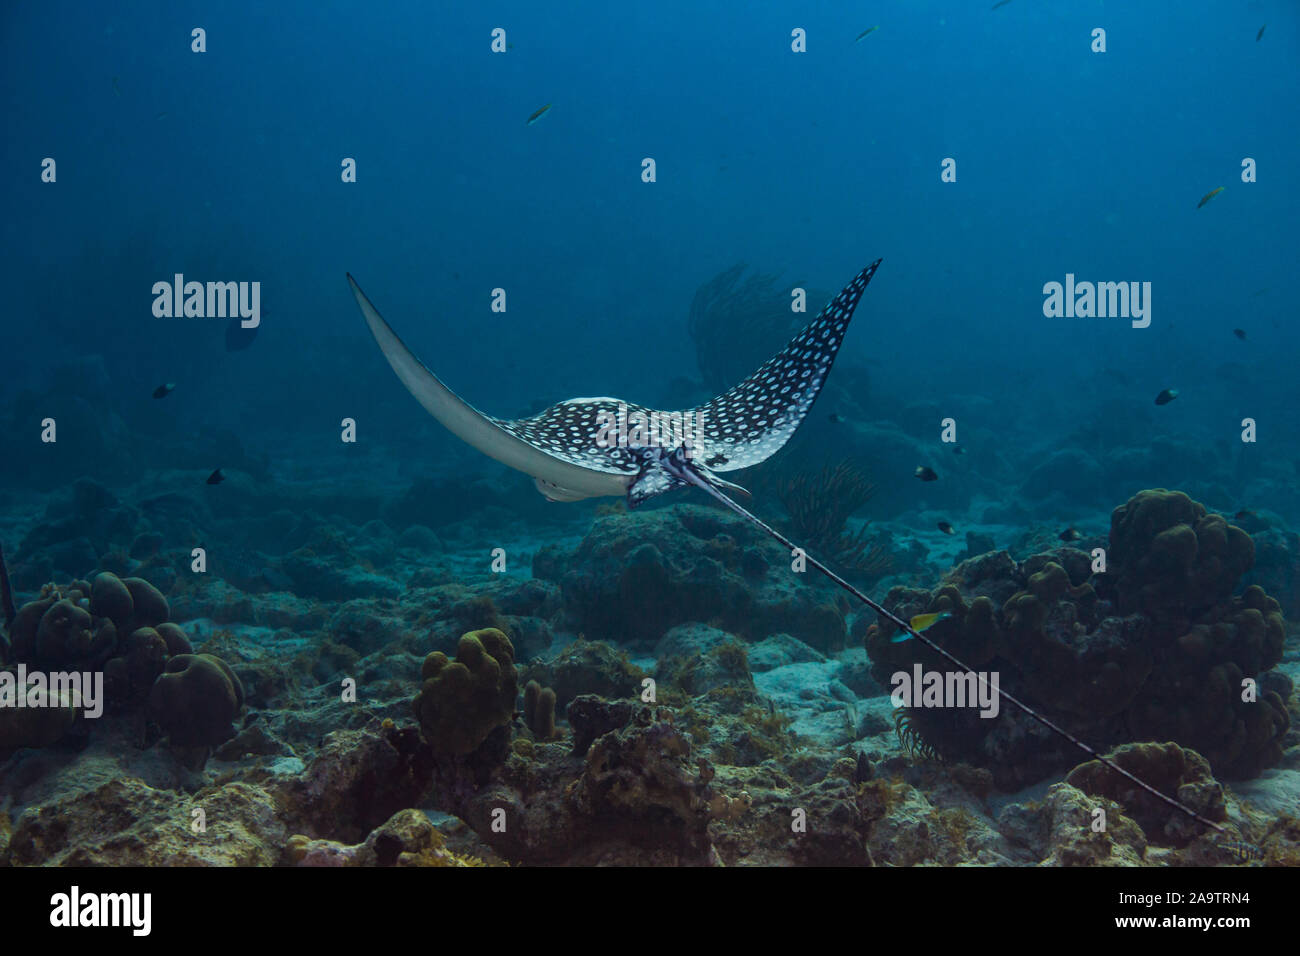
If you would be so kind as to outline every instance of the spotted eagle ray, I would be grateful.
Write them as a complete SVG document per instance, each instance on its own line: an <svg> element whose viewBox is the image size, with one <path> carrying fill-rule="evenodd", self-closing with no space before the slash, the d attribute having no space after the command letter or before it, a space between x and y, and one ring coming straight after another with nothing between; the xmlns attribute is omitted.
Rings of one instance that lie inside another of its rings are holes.
<svg viewBox="0 0 1300 956"><path fill-rule="evenodd" d="M717 475L760 464L784 446L807 416L826 381L856 307L882 260L878 259L863 269L787 346L739 384L704 405L686 412L665 412L607 397L570 399L558 403L527 419L501 420L482 413L455 394L407 348L348 273L348 282L369 328L400 381L430 414L465 442L491 458L532 477L539 491L550 501L574 501L590 497L625 495L629 509L676 488L696 486L799 556L840 587L962 671L971 673L1008 703L1142 789L1203 824L1222 832L1224 828L1135 776L962 663L930 637L859 590L727 495L724 490L747 492ZM671 444L610 440L609 424L622 414L629 419L695 423L694 434L684 441Z"/></svg>

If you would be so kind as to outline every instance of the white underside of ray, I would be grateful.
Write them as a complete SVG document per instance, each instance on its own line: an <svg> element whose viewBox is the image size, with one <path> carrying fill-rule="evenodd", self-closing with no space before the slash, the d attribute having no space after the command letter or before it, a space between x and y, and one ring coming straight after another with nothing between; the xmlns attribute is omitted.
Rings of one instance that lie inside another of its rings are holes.
<svg viewBox="0 0 1300 956"><path fill-rule="evenodd" d="M428 412L455 435L482 453L507 466L532 476L543 495L554 501L574 501L589 497L624 495L635 475L608 473L577 466L556 458L505 431L490 418L471 406L448 388L410 351L378 312L349 274L347 279L372 335L400 381Z"/></svg>

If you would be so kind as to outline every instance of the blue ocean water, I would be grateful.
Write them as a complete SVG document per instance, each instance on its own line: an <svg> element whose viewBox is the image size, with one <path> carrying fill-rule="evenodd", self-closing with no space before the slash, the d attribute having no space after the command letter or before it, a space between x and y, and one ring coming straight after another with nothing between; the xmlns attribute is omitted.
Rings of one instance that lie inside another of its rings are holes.
<svg viewBox="0 0 1300 956"><path fill-rule="evenodd" d="M793 535L803 530L781 481L843 459L870 477L875 493L846 509L892 558L889 570L854 577L881 601L892 586L934 590L960 560L1003 549L1018 563L1080 538L1082 553L1123 548L1111 512L1148 488L1179 490L1253 537L1253 568L1197 585L1229 604L1258 583L1290 614L1300 613L1300 416L1295 399L1295 301L1300 16L1294 4L1044 2L835 4L339 3L8 4L0 16L0 75L9 126L0 147L7 370L0 378L0 536L20 606L52 579L66 589L102 570L152 581L190 637L221 631L288 670L293 655L331 642L409 686L374 711L408 720L420 657L457 648L458 625L402 634L416 667L404 674L347 602L392 601L436 615L478 592L515 620L516 661L552 662L579 634L602 641L666 683L664 639L677 626L713 627L751 648L784 634L826 656L828 672L788 671L754 691L795 711L800 681L835 679L853 698L794 718L795 732L830 754L851 743L874 764L898 758L859 726L884 688L835 671L860 664L869 621L846 601L827 640L725 608L777 600L751 577L743 600L653 577L651 603L693 607L643 632L592 611L601 574L623 574L624 543L611 564L586 566L601 501L544 504L529 480L474 451L429 416L398 382L363 322L345 278L350 273L414 353L470 404L500 418L521 418L567 398L607 395L664 409L707 400L707 362L689 323L696 290L736 262L821 296L790 322L797 329L872 260L884 259L854 316L826 389L793 444L769 464L729 476L756 491L748 507ZM185 281L260 283L260 326L232 349L228 318L158 316L156 285ZM1050 283L1133 283L1146 316L1045 315ZM1253 805L1257 823L1296 796L1295 731L1277 730L1276 755L1210 759L1248 779L1279 763L1289 775ZM1295 638L1285 649L1234 651L1233 668L1274 688L1280 713L1294 713ZM725 327L722 350L762 359L786 340L739 317ZM512 587L550 581L546 600L498 594L489 555L501 547ZM1058 755L996 782L1012 794L1074 765ZM291 815L290 829L355 844L382 821L354 822L342 837ZM1163 725L1145 735L1089 725L1102 741L1182 739ZM282 715L309 706L288 692L248 704ZM658 510L708 504L694 489L656 500ZM190 584L193 547L212 554L211 577ZM667 645L704 659L715 644L698 636ZM662 524L627 531L668 551ZM323 687L353 661L312 665ZM999 605L1043 565L1021 564ZM852 741L836 738L842 704L852 706ZM496 846L503 859L543 859L530 848ZM32 802L11 793L13 818Z"/></svg>

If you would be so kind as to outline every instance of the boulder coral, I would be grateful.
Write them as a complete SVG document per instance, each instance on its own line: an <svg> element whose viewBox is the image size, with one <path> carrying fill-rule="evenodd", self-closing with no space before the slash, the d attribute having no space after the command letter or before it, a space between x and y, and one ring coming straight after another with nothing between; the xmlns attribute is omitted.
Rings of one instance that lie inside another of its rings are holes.
<svg viewBox="0 0 1300 956"><path fill-rule="evenodd" d="M551 545L540 549L533 561L534 577L559 583L568 627L591 637L614 639L626 647L650 649L673 627L691 622L708 623L755 643L774 633L790 633L823 652L842 648L846 644L845 599L816 574L770 574L764 570L790 566L790 555L743 519L717 509L680 503L676 507L598 518L575 551Z"/></svg>
<svg viewBox="0 0 1300 956"><path fill-rule="evenodd" d="M210 655L196 655L183 629L171 621L168 600L152 583L137 577L122 578L105 570L89 581L75 579L66 585L46 585L39 597L20 608L10 630L12 662L49 672L102 672L105 709L113 713L134 712L148 705L148 714L176 745L205 748L226 740L233 732L229 725L242 707L243 693L238 679L223 661ZM76 707L55 708L36 725L29 716L7 720L0 729L0 747L45 747L57 741L73 726Z"/></svg>
<svg viewBox="0 0 1300 956"><path fill-rule="evenodd" d="M242 686L237 676L220 658L205 654L180 654L166 661L164 670L153 682L149 697L149 713L167 735L173 744L184 747L211 747L224 742L234 735L232 723L242 708L244 699Z"/></svg>

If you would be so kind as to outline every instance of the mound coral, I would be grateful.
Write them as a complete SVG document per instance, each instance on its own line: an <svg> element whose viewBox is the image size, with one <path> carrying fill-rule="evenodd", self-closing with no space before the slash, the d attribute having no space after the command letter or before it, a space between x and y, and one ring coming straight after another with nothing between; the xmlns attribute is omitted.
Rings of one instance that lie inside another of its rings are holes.
<svg viewBox="0 0 1300 956"><path fill-rule="evenodd" d="M770 574L764 569L790 567L790 556L742 518L713 508L680 503L674 507L597 519L575 551L553 546L540 549L533 562L534 576L560 584L567 626L591 636L615 638L626 647L650 649L674 626L692 622L707 623L754 643L774 633L789 633L821 651L842 649L848 633L839 596L816 574ZM563 707L565 696L559 684L552 681Z"/></svg>
<svg viewBox="0 0 1300 956"><path fill-rule="evenodd" d="M149 697L150 714L168 736L173 744L184 747L212 747L234 736L232 722L242 708L244 698L242 684L222 659L206 654L179 654L166 661L163 673L154 681Z"/></svg>
<svg viewBox="0 0 1300 956"><path fill-rule="evenodd" d="M886 602L902 616L946 610L952 617L935 625L930 634L970 667L998 672L1002 686L1095 747L1136 741L1172 741L1203 754L1219 777L1247 778L1278 762L1289 719L1282 699L1261 676L1281 660L1284 631L1280 606L1255 585L1233 594L1253 558L1250 537L1181 493L1159 489L1140 493L1113 513L1107 572L1093 573L1091 555L1065 546L1017 564L1003 552L964 561L934 592L895 587ZM1003 708L997 719L979 719L971 709L917 708L908 713L913 731L940 754L990 767L1000 787L1015 788L1068 765L1078 752L1011 708ZM866 644L876 679L887 684L892 672L919 664L941 672L950 666L916 642L892 643L893 626L887 622L867 629ZM1243 694L1246 678L1256 679L1257 695Z"/></svg>
<svg viewBox="0 0 1300 956"><path fill-rule="evenodd" d="M1194 751L1186 750L1173 743L1143 743L1124 746L1108 756L1120 766L1167 794L1176 795L1178 800L1209 820L1222 821L1227 817L1222 788L1212 776L1207 761ZM1134 819L1148 836L1162 835L1182 845L1197 834L1199 828L1192 821L1095 759L1078 766L1066 777L1066 782L1084 792L1116 801L1125 807L1127 815Z"/></svg>
<svg viewBox="0 0 1300 956"><path fill-rule="evenodd" d="M166 597L147 580L101 572L90 582L75 580L65 586L47 585L39 598L24 605L15 616L10 632L12 661L50 672L103 672L105 702L109 711L132 711L149 702L149 714L177 746L205 749L231 736L230 724L242 705L243 695L238 679L222 660L208 655L192 656L192 647L183 629L168 620L171 613ZM38 726L28 717L8 720L0 736L14 746L41 747L57 741L72 725L76 707L55 708Z"/></svg>
<svg viewBox="0 0 1300 956"><path fill-rule="evenodd" d="M413 703L413 710L426 740L436 754L467 755L482 744L493 730L509 724L513 717L518 688L513 645L503 632L493 627L464 634L460 639L454 662L437 650L426 657L421 670L422 686Z"/></svg>

